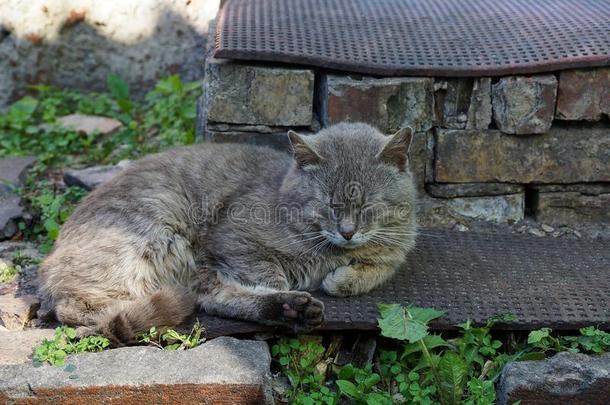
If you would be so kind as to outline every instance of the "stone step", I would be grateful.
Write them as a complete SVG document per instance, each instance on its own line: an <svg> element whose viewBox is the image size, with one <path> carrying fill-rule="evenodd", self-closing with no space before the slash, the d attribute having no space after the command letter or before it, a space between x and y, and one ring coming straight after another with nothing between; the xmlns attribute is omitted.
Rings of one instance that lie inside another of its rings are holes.
<svg viewBox="0 0 610 405"><path fill-rule="evenodd" d="M65 368L47 365L38 367L28 364L0 366L0 403L162 403L185 404L205 403L224 404L259 404L272 403L269 385L270 354L266 343L225 337L212 340L188 351L169 351L148 347L127 347L96 353L85 353L67 357Z"/></svg>

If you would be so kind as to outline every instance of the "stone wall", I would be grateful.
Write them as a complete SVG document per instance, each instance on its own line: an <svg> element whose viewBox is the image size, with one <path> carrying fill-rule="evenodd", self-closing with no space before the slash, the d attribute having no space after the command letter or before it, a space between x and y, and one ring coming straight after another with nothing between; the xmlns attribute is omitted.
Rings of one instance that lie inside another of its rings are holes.
<svg viewBox="0 0 610 405"><path fill-rule="evenodd" d="M0 4L0 109L13 99L23 94L27 85L45 83L59 86L98 90L104 89L108 72L115 72L129 82L135 94L140 94L149 88L159 77L172 73L180 73L186 80L197 80L203 78L203 63L209 22L217 12L219 0L1 0Z"/></svg>
<svg viewBox="0 0 610 405"><path fill-rule="evenodd" d="M389 134L404 126L410 126L416 131L411 150L410 162L421 193L420 217L424 225L465 228L475 222L506 224L534 223L550 233L562 226L577 227L592 224L610 225L610 68L565 71L539 75L490 78L371 77L287 66L236 63L208 58L205 83L204 106L200 126L206 139L217 142L245 142L287 148L285 130L292 128L306 132L313 132L324 126L343 121L361 121L369 123Z"/></svg>

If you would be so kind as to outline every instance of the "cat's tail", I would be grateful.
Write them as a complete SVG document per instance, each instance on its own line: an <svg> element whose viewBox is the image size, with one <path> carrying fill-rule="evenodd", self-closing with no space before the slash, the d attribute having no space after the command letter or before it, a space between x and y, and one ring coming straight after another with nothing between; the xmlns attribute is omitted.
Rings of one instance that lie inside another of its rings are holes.
<svg viewBox="0 0 610 405"><path fill-rule="evenodd" d="M171 327L181 324L194 312L196 299L194 294L187 289L177 288L163 288L148 296L131 300L121 300L113 302L98 311L82 313L82 305L74 305L73 299L61 300L55 304L55 313L60 322L77 326L85 325L77 330L81 335L103 335L110 339L114 345L121 346L136 343L138 334L149 331L151 327Z"/></svg>

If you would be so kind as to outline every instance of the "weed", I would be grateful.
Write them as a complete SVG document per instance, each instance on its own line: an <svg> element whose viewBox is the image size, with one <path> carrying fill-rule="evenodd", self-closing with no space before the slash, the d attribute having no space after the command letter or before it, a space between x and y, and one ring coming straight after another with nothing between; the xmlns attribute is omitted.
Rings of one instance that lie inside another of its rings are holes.
<svg viewBox="0 0 610 405"><path fill-rule="evenodd" d="M67 355L76 353L87 352L98 352L103 350L108 347L110 343L107 338L100 336L91 336L78 338L75 329L65 326L56 328L54 337L50 340L46 339L38 346L34 350L33 362L36 367L46 363L56 366L63 366Z"/></svg>
<svg viewBox="0 0 610 405"><path fill-rule="evenodd" d="M154 346L168 350L184 350L191 349L203 343L206 339L202 336L204 333L204 329L197 320L188 335L180 333L172 329L167 329L163 331L158 330L156 327L152 327L149 331L141 334L137 337L138 342Z"/></svg>
<svg viewBox="0 0 610 405"><path fill-rule="evenodd" d="M11 265L5 262L0 260L0 283L10 282L14 280L17 276L19 274L20 268L19 266Z"/></svg>
<svg viewBox="0 0 610 405"><path fill-rule="evenodd" d="M391 349L380 348L374 367L371 363L363 368L357 368L349 364L335 370L333 377L335 383L326 380L326 375L320 373L316 365L320 361L325 350L321 344L310 340L306 343L300 339L281 338L272 349L272 354L290 380L292 389L289 395L291 403L306 404L334 404L342 397L358 404L380 405L401 403L414 404L461 404L476 405L493 404L495 400L495 384L504 365L510 361L544 358L546 354L566 350L599 353L610 349L610 334L593 327L583 328L578 336L553 336L552 331L547 328L531 332L526 343L513 343L506 348L503 342L492 337L491 329L497 322L512 320L508 315L492 318L484 325L475 327L469 321L459 325L459 336L446 340L441 336L429 333L428 323L444 314L432 308L407 307L380 304L378 322L382 336L393 339L396 344L387 344Z"/></svg>
<svg viewBox="0 0 610 405"><path fill-rule="evenodd" d="M35 184L36 188L32 190L24 189L23 194L30 203L31 209L38 219L31 227L27 227L25 223L21 223L20 227L22 231L32 238L36 237L40 243L39 249L43 253L48 253L59 234L60 227L66 221L78 202L86 195L86 191L77 187L69 187L61 191L54 188L46 181L42 181Z"/></svg>
<svg viewBox="0 0 610 405"><path fill-rule="evenodd" d="M50 250L60 228L84 192L74 189L56 190L47 180L50 171L67 166L78 166L96 164L111 164L127 158L135 158L173 146L193 143L195 139L196 101L201 92L200 82L184 83L177 74L160 80L140 103L132 99L127 83L116 75L110 74L107 78L108 93L85 93L72 90L59 90L49 86L39 85L30 87L32 94L13 103L5 113L0 113L0 157L11 155L35 155L38 160L25 187L20 192L26 203L33 208L36 222L31 226L22 223L20 227L27 238L40 240L43 253ZM59 117L75 113L106 116L119 120L124 126L111 136L102 136L95 133L86 135L60 126L56 122Z"/></svg>
<svg viewBox="0 0 610 405"><path fill-rule="evenodd" d="M325 376L316 367L326 350L316 341L303 337L299 339L283 337L279 339L278 343L272 346L272 355L276 358L282 369L288 378L293 389L290 394L289 399L290 403L303 405L326 404L331 405L336 403L338 395L330 390L325 384Z"/></svg>

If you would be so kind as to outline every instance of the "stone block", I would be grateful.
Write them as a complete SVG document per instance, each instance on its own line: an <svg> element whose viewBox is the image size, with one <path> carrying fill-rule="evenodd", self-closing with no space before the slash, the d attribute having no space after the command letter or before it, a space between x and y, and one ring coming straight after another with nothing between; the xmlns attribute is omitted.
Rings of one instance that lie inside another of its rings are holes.
<svg viewBox="0 0 610 405"><path fill-rule="evenodd" d="M54 329L29 329L21 331L0 331L0 365L13 364L18 364L30 362L33 351L44 339L51 339L54 334Z"/></svg>
<svg viewBox="0 0 610 405"><path fill-rule="evenodd" d="M497 405L504 405L513 404L518 401L523 404L606 404L610 395L610 354L605 354L601 356L589 356L582 354L563 352L557 354L551 358L541 361L510 362L503 369L497 390Z"/></svg>
<svg viewBox="0 0 610 405"><path fill-rule="evenodd" d="M244 143L252 145L265 146L284 151L290 151L290 144L286 132L276 133L259 133L253 132L231 131L225 132L208 130L206 133L207 140L211 142L224 143Z"/></svg>
<svg viewBox="0 0 610 405"><path fill-rule="evenodd" d="M491 92L491 78L485 78L474 79L470 78L460 78L458 79L448 79L435 94L435 103L437 107L437 121L438 125L444 128L461 129L487 129L491 122L492 115Z"/></svg>
<svg viewBox="0 0 610 405"><path fill-rule="evenodd" d="M116 165L102 166L97 166L76 170L68 170L64 172L63 179L67 186L75 186L91 190L106 182L111 179L123 170L129 165L130 161L126 160L120 162Z"/></svg>
<svg viewBox="0 0 610 405"><path fill-rule="evenodd" d="M418 223L424 227L452 229L457 225L467 225L476 221L500 224L511 224L522 220L524 216L524 194L518 194L482 197L438 198L433 198L423 194L419 199L417 213Z"/></svg>
<svg viewBox="0 0 610 405"><path fill-rule="evenodd" d="M436 131L435 160L435 181L443 183L492 182L519 183L563 183L606 182L610 181L610 128L601 126L592 127L553 128L545 134L537 136L519 137L505 134L495 130L440 130Z"/></svg>
<svg viewBox="0 0 610 405"><path fill-rule="evenodd" d="M40 306L40 302L35 296L25 296L15 297L11 295L6 296L0 296L0 318L7 329L12 330L22 330L29 321L35 317L37 311Z"/></svg>
<svg viewBox="0 0 610 405"><path fill-rule="evenodd" d="M223 337L213 340L193 349L185 351L167 351L149 347L127 347L95 353L85 353L67 357L66 363L74 365L74 371L68 373L62 368L50 366L34 367L30 364L0 366L0 402L57 403L101 403L109 401L119 403L171 403L184 404L207 403L230 404L259 404L272 403L269 386L270 372L270 354L266 343Z"/></svg>
<svg viewBox="0 0 610 405"><path fill-rule="evenodd" d="M538 192L538 196L536 210L536 218L538 221L557 225L576 225L586 223L601 223L610 224L610 185L573 185L560 188L556 186L541 186L537 188Z"/></svg>
<svg viewBox="0 0 610 405"><path fill-rule="evenodd" d="M379 78L356 76L340 76L330 75L322 79L321 96L322 122L326 124L335 124L343 121L356 122L364 122L376 127L381 131L388 134L393 133L402 127L411 127L416 132L428 131L432 126L434 115L433 79L420 77L390 78Z"/></svg>
<svg viewBox="0 0 610 405"><path fill-rule="evenodd" d="M446 200L447 206L460 215L471 219L497 223L514 223L524 219L524 194L512 194L510 195L504 195L477 197L470 197L452 198Z"/></svg>
<svg viewBox="0 0 610 405"><path fill-rule="evenodd" d="M208 122L219 122L223 123L288 126L310 126L312 121L314 80L314 72L306 69L295 69L255 66L208 59L204 89L206 100L206 118Z"/></svg>
<svg viewBox="0 0 610 405"><path fill-rule="evenodd" d="M596 69L588 69L566 70L560 72L557 99L557 106L555 118L563 120L579 120L596 121L601 119L603 114L610 115L610 68L600 68Z"/></svg>
<svg viewBox="0 0 610 405"><path fill-rule="evenodd" d="M426 180L433 177L432 170L433 150L430 146L430 143L433 138L431 131L426 132L417 132L413 134L411 145L409 151L409 167L414 177L416 187L423 192Z"/></svg>
<svg viewBox="0 0 610 405"><path fill-rule="evenodd" d="M522 185L502 183L459 183L457 184L428 184L426 187L427 191L434 197L446 198L467 197L494 196L523 193L524 189Z"/></svg>
<svg viewBox="0 0 610 405"><path fill-rule="evenodd" d="M474 81L470 99L470 106L467 115L466 129L488 129L492 119L492 107L491 84L491 78L479 78Z"/></svg>
<svg viewBox="0 0 610 405"><path fill-rule="evenodd" d="M498 128L503 132L511 134L539 134L547 132L550 128L554 115L557 90L557 81L554 75L541 75L537 76L514 76L502 78L492 88L492 99L494 119Z"/></svg>

